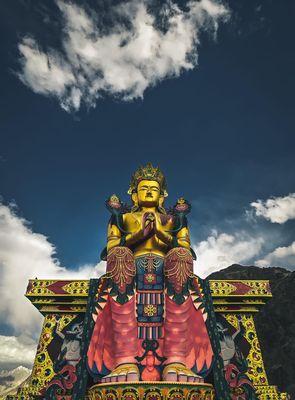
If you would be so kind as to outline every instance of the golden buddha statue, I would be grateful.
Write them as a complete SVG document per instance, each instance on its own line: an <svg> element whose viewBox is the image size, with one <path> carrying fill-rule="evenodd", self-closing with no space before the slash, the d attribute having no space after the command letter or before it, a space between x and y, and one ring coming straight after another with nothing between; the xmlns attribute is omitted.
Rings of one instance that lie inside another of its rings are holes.
<svg viewBox="0 0 295 400"><path fill-rule="evenodd" d="M98 299L102 299L94 316L95 324L88 352L88 369L98 382L112 382L150 380L202 382L211 367L213 354L205 322L206 314L202 305L202 295L197 278L193 273L193 253L190 247L190 239L186 216L190 210L190 205L184 198L180 198L172 210L167 213L164 207L164 201L167 196L167 190L165 178L160 169L148 164L136 171L131 180L129 191L133 205L131 209L127 209L115 194L105 203L112 214L108 227L106 255L107 269L99 290Z"/></svg>
<svg viewBox="0 0 295 400"><path fill-rule="evenodd" d="M125 246L133 248L134 257L140 256L149 253L156 254L163 257L171 247L174 237L169 233L173 228L173 217L167 218L162 216L167 214L163 208L164 199L167 194L166 190L162 189L164 183L164 178L160 175L158 179L160 183L156 180L152 180L146 179L140 180L136 188L131 184L130 190L133 203L133 210L129 213L123 214L123 225L125 230L129 232L125 239ZM119 228L115 225L111 224L108 228L108 239L107 250L109 251L114 247L119 246L122 236ZM176 238L179 246L190 249L190 241L188 227L183 227L177 234Z"/></svg>

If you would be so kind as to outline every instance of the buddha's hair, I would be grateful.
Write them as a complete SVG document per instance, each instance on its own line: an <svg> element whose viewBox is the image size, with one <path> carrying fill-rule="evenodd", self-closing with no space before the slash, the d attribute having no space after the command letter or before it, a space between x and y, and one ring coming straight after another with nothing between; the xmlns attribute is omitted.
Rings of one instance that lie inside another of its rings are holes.
<svg viewBox="0 0 295 400"><path fill-rule="evenodd" d="M129 189L128 192L130 195L135 192L136 192L139 182L143 180L150 180L155 181L159 183L160 187L161 194L167 197L167 195L168 197L166 180L162 172L159 168L160 167L155 167L150 163L149 163L145 166L141 166L136 170L132 176Z"/></svg>

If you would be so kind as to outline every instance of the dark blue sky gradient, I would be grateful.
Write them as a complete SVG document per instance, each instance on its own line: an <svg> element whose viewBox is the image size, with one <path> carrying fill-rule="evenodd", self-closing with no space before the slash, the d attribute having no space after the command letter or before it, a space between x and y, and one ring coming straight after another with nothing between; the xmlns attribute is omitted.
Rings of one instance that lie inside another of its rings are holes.
<svg viewBox="0 0 295 400"><path fill-rule="evenodd" d="M196 70L184 73L180 78L167 80L146 92L143 100L125 103L109 98L99 101L95 109L81 111L75 115L65 113L55 101L36 94L23 85L12 72L17 69L17 44L23 35L29 32L35 34L43 30L33 3L12 1L2 5L0 30L1 73L0 124L1 133L0 166L1 194L5 203L14 200L18 204L20 214L33 223L33 230L45 234L57 247L57 254L63 265L70 267L96 262L105 240L108 213L104 205L105 199L114 192L126 200L130 175L139 164L150 161L160 166L167 175L170 205L181 194L194 204L192 217L193 235L197 241L205 238L213 227L232 229L250 203L258 198L286 195L294 190L295 178L294 170L295 120L294 100L295 86L294 22L295 8L293 1L250 1L228 2L233 14L229 23L220 29L216 42L203 38L199 53L199 66ZM280 229L288 240L291 236L292 225L288 224ZM58 41L46 31L45 40Z"/></svg>

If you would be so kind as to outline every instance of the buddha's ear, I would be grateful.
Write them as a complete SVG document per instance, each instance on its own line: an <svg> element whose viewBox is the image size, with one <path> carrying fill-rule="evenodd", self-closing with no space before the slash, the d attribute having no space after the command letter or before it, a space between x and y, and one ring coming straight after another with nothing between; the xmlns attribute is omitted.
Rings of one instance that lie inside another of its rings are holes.
<svg viewBox="0 0 295 400"><path fill-rule="evenodd" d="M138 205L138 196L136 192L133 192L131 196L132 202L133 200L134 205Z"/></svg>
<svg viewBox="0 0 295 400"><path fill-rule="evenodd" d="M159 202L158 211L163 214L166 214L166 211L164 207L163 206L165 197L163 196L165 195L161 195L159 199Z"/></svg>
<svg viewBox="0 0 295 400"><path fill-rule="evenodd" d="M131 197L133 204L132 209L131 207L131 212L135 212L138 211L139 208L138 203L138 196L136 192L133 192L131 196Z"/></svg>

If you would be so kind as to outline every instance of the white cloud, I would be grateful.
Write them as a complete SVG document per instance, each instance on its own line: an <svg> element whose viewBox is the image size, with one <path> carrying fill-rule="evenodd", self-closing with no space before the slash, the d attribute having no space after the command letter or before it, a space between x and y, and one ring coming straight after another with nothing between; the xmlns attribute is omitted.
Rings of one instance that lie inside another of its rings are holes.
<svg viewBox="0 0 295 400"><path fill-rule="evenodd" d="M37 345L36 341L31 338L22 335L18 337L12 336L6 336L0 335L0 346L1 350L0 355L0 366L6 368L10 365L25 365L31 368L36 352Z"/></svg>
<svg viewBox="0 0 295 400"><path fill-rule="evenodd" d="M157 17L164 21L166 29L160 29L156 22L156 17L148 7L147 0L130 0L112 8L113 26L107 28L99 25L97 16L94 11L88 13L80 6L61 0L56 0L63 17L64 25L62 36L62 51L50 50L42 51L34 38L24 38L19 45L20 57L22 68L18 75L21 81L37 93L56 97L64 110L79 110L82 100L88 106L94 107L97 99L106 94L126 100L142 98L145 90L165 78L178 77L183 71L193 69L198 64L198 48L201 31L207 31L215 35L220 21L225 21L229 14L225 6L216 0L192 0L187 3L187 10L183 11L172 1L164 1Z"/></svg>
<svg viewBox="0 0 295 400"><path fill-rule="evenodd" d="M275 197L265 200L267 201L259 200L255 201L257 202L252 202L251 205L255 210L256 216L262 217L274 223L282 224L291 219L295 219L295 193L292 193L287 196L283 197Z"/></svg>
<svg viewBox="0 0 295 400"><path fill-rule="evenodd" d="M15 335L23 334L34 337L40 332L40 324L43 317L24 296L28 280L37 277L40 279L76 279L74 278L86 279L100 275L104 270L104 266L102 262L96 266L87 265L82 267L77 271L70 270L61 266L59 262L55 257L55 248L44 235L33 232L26 221L18 216L15 212L13 208L0 204L0 291L1 295L0 310L0 322L7 324L13 328Z"/></svg>
<svg viewBox="0 0 295 400"><path fill-rule="evenodd" d="M198 243L194 248L197 255L197 260L195 264L195 273L203 278L214 272L227 267L235 263L246 262L255 256L258 255L261 250L264 239L261 237L251 237L243 232L238 232L234 234L220 233L219 234L215 229L210 236L205 240Z"/></svg>
<svg viewBox="0 0 295 400"><path fill-rule="evenodd" d="M74 83L75 79L68 65L59 57L57 53L53 53L45 54L39 50L36 41L30 38L24 38L22 43L19 46L19 50L23 57L22 59L23 65L23 74L20 76L23 82L32 88L35 92L47 95L52 94L58 96L62 96L66 87Z"/></svg>
<svg viewBox="0 0 295 400"><path fill-rule="evenodd" d="M295 240L291 245L287 246L277 247L275 250L268 254L262 259L256 261L255 264L261 267L267 267L272 266L279 267L277 266L284 267L290 267L294 270L295 260Z"/></svg>

